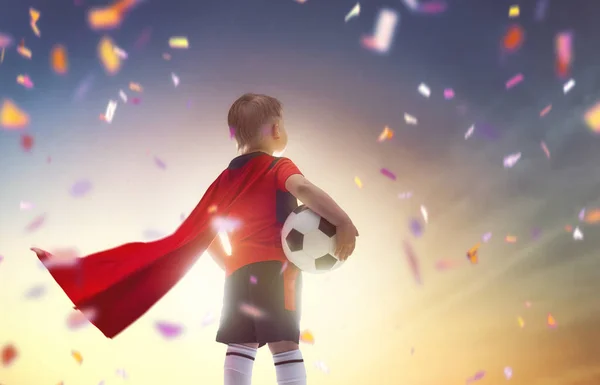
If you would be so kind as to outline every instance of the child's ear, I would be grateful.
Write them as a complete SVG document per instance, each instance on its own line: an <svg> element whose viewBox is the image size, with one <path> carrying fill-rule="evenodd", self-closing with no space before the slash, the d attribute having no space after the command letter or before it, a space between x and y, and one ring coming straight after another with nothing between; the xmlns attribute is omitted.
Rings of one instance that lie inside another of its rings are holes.
<svg viewBox="0 0 600 385"><path fill-rule="evenodd" d="M280 128L278 123L274 123L272 127L272 134L274 139L279 139L281 135Z"/></svg>

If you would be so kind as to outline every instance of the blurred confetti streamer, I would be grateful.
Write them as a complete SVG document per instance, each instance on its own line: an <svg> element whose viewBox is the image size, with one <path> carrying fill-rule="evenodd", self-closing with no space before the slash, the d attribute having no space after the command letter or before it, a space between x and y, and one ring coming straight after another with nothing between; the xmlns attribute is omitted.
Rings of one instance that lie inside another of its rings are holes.
<svg viewBox="0 0 600 385"><path fill-rule="evenodd" d="M41 214L35 218L25 227L25 231L29 233L31 233L41 228L44 223L45 223L46 219L46 214Z"/></svg>
<svg viewBox="0 0 600 385"><path fill-rule="evenodd" d="M420 268L418 258L412 246L409 242L405 240L403 244L404 251L406 259L414 279L417 284L422 284L422 280Z"/></svg>
<svg viewBox="0 0 600 385"><path fill-rule="evenodd" d="M397 24L399 20L399 16L397 12L391 9L386 8L379 11L373 35L371 36L363 36L361 42L363 47L380 54L388 53L392 45Z"/></svg>
<svg viewBox="0 0 600 385"><path fill-rule="evenodd" d="M513 5L509 7L509 12L508 14L509 18L515 18L519 17L520 13L520 9L518 5Z"/></svg>
<svg viewBox="0 0 600 385"><path fill-rule="evenodd" d="M250 283L254 285L258 283L258 280L256 276L252 275L251 274L249 281Z"/></svg>
<svg viewBox="0 0 600 385"><path fill-rule="evenodd" d="M512 235L506 235L505 240L506 243L516 243L517 241L517 237Z"/></svg>
<svg viewBox="0 0 600 385"><path fill-rule="evenodd" d="M550 328L555 328L557 327L557 323L553 315L549 313L548 312L547 319L547 326Z"/></svg>
<svg viewBox="0 0 600 385"><path fill-rule="evenodd" d="M380 169L381 174L385 176L390 179L395 181L397 178L395 174L386 168L381 168L383 169Z"/></svg>
<svg viewBox="0 0 600 385"><path fill-rule="evenodd" d="M51 66L54 72L60 75L65 75L68 71L68 56L66 47L62 45L55 45L52 49L50 54L51 62Z"/></svg>
<svg viewBox="0 0 600 385"><path fill-rule="evenodd" d="M113 100L109 100L104 116L104 120L109 124L113 121L115 113L117 106L117 102Z"/></svg>
<svg viewBox="0 0 600 385"><path fill-rule="evenodd" d="M143 91L143 87L139 84L134 82L130 82L129 85L129 89L132 91L137 92L141 92Z"/></svg>
<svg viewBox="0 0 600 385"><path fill-rule="evenodd" d="M78 364L81 365L83 362L83 358L82 354L78 351L74 350L72 350L71 355Z"/></svg>
<svg viewBox="0 0 600 385"><path fill-rule="evenodd" d="M82 179L77 181L71 186L71 187L69 191L71 196L77 198L82 197L86 195L92 190L93 187L92 182L86 179Z"/></svg>
<svg viewBox="0 0 600 385"><path fill-rule="evenodd" d="M11 36L4 33L0 33L0 48L4 49L9 48L13 45L13 39Z"/></svg>
<svg viewBox="0 0 600 385"><path fill-rule="evenodd" d="M32 57L32 52L29 48L25 46L25 40L23 39L22 38L18 46L17 47L17 52L23 57L27 59L31 59Z"/></svg>
<svg viewBox="0 0 600 385"><path fill-rule="evenodd" d="M168 322L156 322L155 326L157 330L164 338L169 339L175 338L181 335L183 331L183 327L181 325Z"/></svg>
<svg viewBox="0 0 600 385"><path fill-rule="evenodd" d="M468 260L471 264L477 264L479 260L478 251L481 243L477 243L477 244L467 251L466 255Z"/></svg>
<svg viewBox="0 0 600 385"><path fill-rule="evenodd" d="M466 140L471 137L474 132L475 128L475 125L471 125L466 132L464 136L465 141Z"/></svg>
<svg viewBox="0 0 600 385"><path fill-rule="evenodd" d="M316 361L315 363L315 367L320 371L326 374L329 374L330 371L327 365L322 361Z"/></svg>
<svg viewBox="0 0 600 385"><path fill-rule="evenodd" d="M2 348L2 365L3 367L7 367L14 363L14 362L18 356L18 352L14 345L10 344L6 345Z"/></svg>
<svg viewBox="0 0 600 385"><path fill-rule="evenodd" d="M440 259L435 262L435 269L439 271L444 271L452 269L461 266L463 263L463 261L454 259Z"/></svg>
<svg viewBox="0 0 600 385"><path fill-rule="evenodd" d="M75 90L73 98L77 101L83 99L90 89L93 84L95 77L92 75L88 75L80 82Z"/></svg>
<svg viewBox="0 0 600 385"><path fill-rule="evenodd" d="M92 30L98 31L101 30L109 30L114 29L120 26L127 12L131 10L140 0L117 0L113 4L102 7L96 7L92 8L88 11L87 18L88 24Z"/></svg>
<svg viewBox="0 0 600 385"><path fill-rule="evenodd" d="M398 194L398 199L408 199L412 197L413 195L413 193L411 192L402 192Z"/></svg>
<svg viewBox="0 0 600 385"><path fill-rule="evenodd" d="M127 103L128 98L126 94L123 90L119 90L119 96L123 103Z"/></svg>
<svg viewBox="0 0 600 385"><path fill-rule="evenodd" d="M304 343L314 345L315 341L315 338L313 334L310 330L304 330L300 335L300 341Z"/></svg>
<svg viewBox="0 0 600 385"><path fill-rule="evenodd" d="M97 48L98 54L100 61L104 68L106 73L110 75L114 75L118 73L121 67L121 60L119 56L115 53L115 46L111 38L107 36L103 36L100 41Z"/></svg>
<svg viewBox="0 0 600 385"><path fill-rule="evenodd" d="M127 379L128 377L128 376L127 372L123 369L117 369L115 372L117 376L123 379Z"/></svg>
<svg viewBox="0 0 600 385"><path fill-rule="evenodd" d="M520 159L522 154L520 153L522 152L520 152L516 153L510 154L504 157L503 162L504 168L511 168L515 166Z"/></svg>
<svg viewBox="0 0 600 385"><path fill-rule="evenodd" d="M2 103L0 110L0 126L5 129L10 130L15 130L22 129L28 126L30 122L30 117L13 102L11 100L5 99Z"/></svg>
<svg viewBox="0 0 600 385"><path fill-rule="evenodd" d="M352 9L348 12L344 18L344 21L347 22L353 18L358 17L360 14L361 9L360 4L361 3L356 3Z"/></svg>
<svg viewBox="0 0 600 385"><path fill-rule="evenodd" d="M557 75L562 78L568 76L573 60L572 44L573 36L572 32L561 32L556 35L555 40L556 67Z"/></svg>
<svg viewBox="0 0 600 385"><path fill-rule="evenodd" d="M113 51L114 49L114 52L120 59L125 60L128 58L128 55L126 51L117 46L114 46Z"/></svg>
<svg viewBox="0 0 600 385"><path fill-rule="evenodd" d="M507 366L507 367L504 368L504 375L507 380L510 380L512 378L513 372L512 368Z"/></svg>
<svg viewBox="0 0 600 385"><path fill-rule="evenodd" d="M550 159L550 152L545 142L543 140L540 144L540 146L547 158Z"/></svg>
<svg viewBox="0 0 600 385"><path fill-rule="evenodd" d="M524 76L522 74L518 74L514 76L506 82L506 88L507 90L513 88L524 80Z"/></svg>
<svg viewBox="0 0 600 385"><path fill-rule="evenodd" d="M479 381L485 377L486 372L482 370L477 372L474 375L466 380L466 384L469 384L473 382Z"/></svg>
<svg viewBox="0 0 600 385"><path fill-rule="evenodd" d="M33 287L26 291L25 296L28 299L37 299L41 297L45 294L46 290L45 286L43 285L37 285Z"/></svg>
<svg viewBox="0 0 600 385"><path fill-rule="evenodd" d="M162 160L159 158L155 156L154 158L154 162L157 167L163 170L165 170L167 167L166 163Z"/></svg>
<svg viewBox="0 0 600 385"><path fill-rule="evenodd" d="M525 301L525 302L524 304L526 308L531 308L532 304L530 301Z"/></svg>
<svg viewBox="0 0 600 385"><path fill-rule="evenodd" d="M420 238L423 234L423 227L420 222L417 218L412 218L409 222L409 228L414 237Z"/></svg>
<svg viewBox="0 0 600 385"><path fill-rule="evenodd" d="M596 224L600 223L600 209L593 209L586 212L583 220L588 224Z"/></svg>
<svg viewBox="0 0 600 385"><path fill-rule="evenodd" d="M4 258L4 256L0 255L0 263L3 262Z"/></svg>

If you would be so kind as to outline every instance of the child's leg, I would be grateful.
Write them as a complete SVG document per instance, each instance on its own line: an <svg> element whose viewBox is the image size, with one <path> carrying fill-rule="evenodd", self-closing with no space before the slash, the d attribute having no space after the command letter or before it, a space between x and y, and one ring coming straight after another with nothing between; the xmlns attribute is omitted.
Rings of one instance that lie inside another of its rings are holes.
<svg viewBox="0 0 600 385"><path fill-rule="evenodd" d="M305 366L303 358L298 345L296 342L286 341L281 341L268 344L273 356L277 380L278 385L306 385L307 383Z"/></svg>
<svg viewBox="0 0 600 385"><path fill-rule="evenodd" d="M247 344L230 344L228 347L225 359L224 372L224 385L251 385L251 381L253 366L257 351L258 343L249 343Z"/></svg>

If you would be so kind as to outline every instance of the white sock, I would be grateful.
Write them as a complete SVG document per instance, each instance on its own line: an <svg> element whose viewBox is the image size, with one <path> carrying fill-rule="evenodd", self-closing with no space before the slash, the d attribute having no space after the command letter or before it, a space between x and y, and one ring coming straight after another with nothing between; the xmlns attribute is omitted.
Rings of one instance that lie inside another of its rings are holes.
<svg viewBox="0 0 600 385"><path fill-rule="evenodd" d="M236 344L231 344L228 347L225 359L224 372L224 385L251 385L252 373L254 361L257 353L257 349L242 345Z"/></svg>
<svg viewBox="0 0 600 385"><path fill-rule="evenodd" d="M307 385L305 366L301 351L299 349L273 355L276 372L277 381L278 385Z"/></svg>

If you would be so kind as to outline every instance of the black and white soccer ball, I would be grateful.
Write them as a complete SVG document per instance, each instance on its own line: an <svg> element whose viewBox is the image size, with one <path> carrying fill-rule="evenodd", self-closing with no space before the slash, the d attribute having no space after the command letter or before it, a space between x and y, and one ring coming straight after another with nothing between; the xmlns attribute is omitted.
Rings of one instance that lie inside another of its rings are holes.
<svg viewBox="0 0 600 385"><path fill-rule="evenodd" d="M336 227L304 205L301 205L292 212L287 218L282 229L282 241L283 249L288 260L301 270L310 273L325 273L338 268L344 263L334 256L336 236Z"/></svg>

